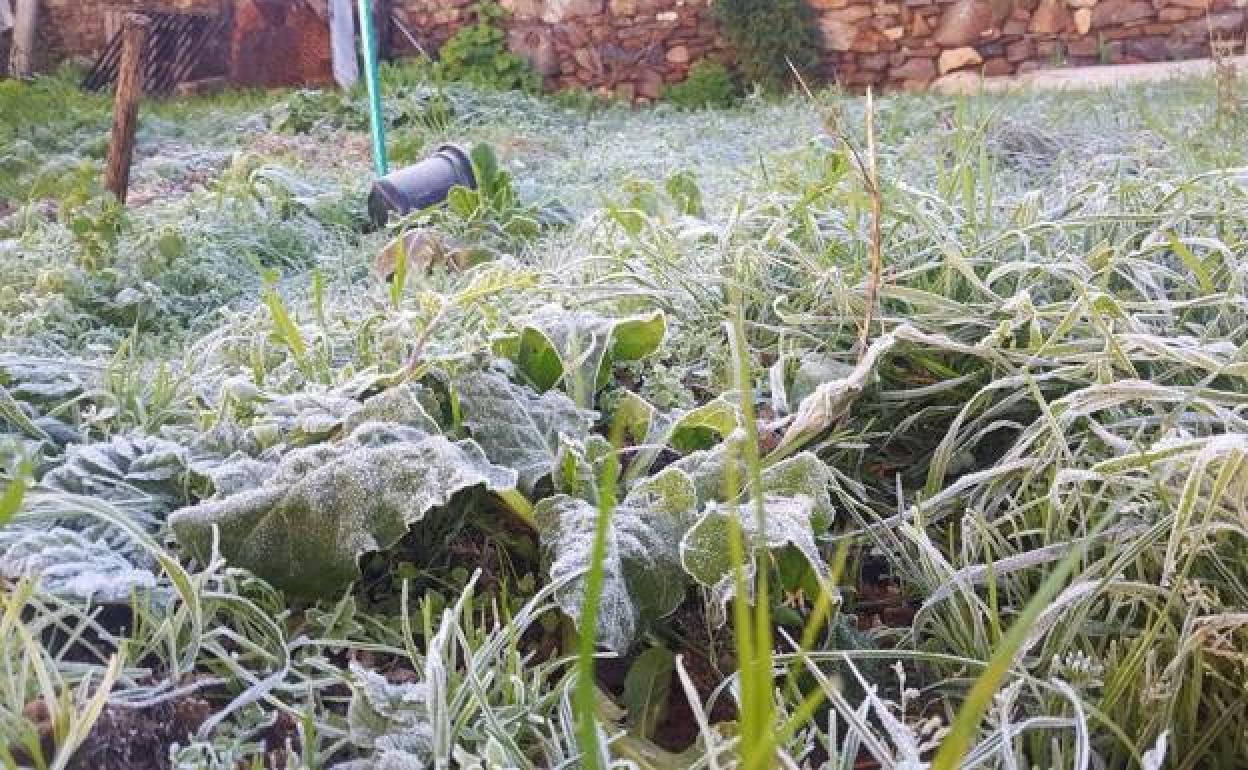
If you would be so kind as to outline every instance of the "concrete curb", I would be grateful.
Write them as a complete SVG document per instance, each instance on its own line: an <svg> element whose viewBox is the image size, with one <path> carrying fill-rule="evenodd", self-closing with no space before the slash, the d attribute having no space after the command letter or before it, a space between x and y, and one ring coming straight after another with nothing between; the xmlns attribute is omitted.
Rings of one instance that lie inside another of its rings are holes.
<svg viewBox="0 0 1248 770"><path fill-rule="evenodd" d="M1196 59L1184 61L1121 65L1112 65L1043 70L1015 76L984 77L973 71L954 72L941 77L932 83L931 89L939 93L954 95L966 95L984 92L993 93L1029 90L1096 90L1128 86L1133 84L1166 82L1172 80L1211 76L1216 68L1212 59ZM1248 71L1248 55L1228 57L1240 71Z"/></svg>

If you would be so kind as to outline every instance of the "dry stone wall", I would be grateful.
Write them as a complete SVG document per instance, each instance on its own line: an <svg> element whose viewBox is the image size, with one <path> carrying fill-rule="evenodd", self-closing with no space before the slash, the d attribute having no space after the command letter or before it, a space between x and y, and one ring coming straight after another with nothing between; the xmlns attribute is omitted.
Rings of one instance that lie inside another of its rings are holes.
<svg viewBox="0 0 1248 770"><path fill-rule="evenodd" d="M852 0L810 0L818 15L826 69L847 85L860 87L868 85L920 88L950 73L1005 75L1058 66L1133 63L1198 57L1208 54L1210 28L1216 38L1244 41L1245 10L1233 0L899 0L863 3Z"/></svg>
<svg viewBox="0 0 1248 770"><path fill-rule="evenodd" d="M1215 38L1238 41L1243 49L1246 0L807 0L815 15L823 56L822 75L852 88L877 87L919 89L940 78L1014 74L1057 66L1163 61L1208 55L1210 29ZM657 98L664 84L684 79L691 63L706 55L730 59L731 53L717 33L708 0L500 0L512 13L508 31L512 48L530 60L552 88L582 87L644 99ZM403 27L424 47L433 51L456 30L473 21L472 0L394 0Z"/></svg>
<svg viewBox="0 0 1248 770"><path fill-rule="evenodd" d="M685 79L692 63L705 56L728 56L711 17L710 0L500 0L511 13L508 37L511 48L529 60L543 77L548 88L587 88L631 99L653 100L659 97L664 85ZM396 9L401 22L423 46L435 49L459 28L472 22L474 0L397 0ZM396 44L404 37L401 32L394 37Z"/></svg>
<svg viewBox="0 0 1248 770"><path fill-rule="evenodd" d="M937 79L1014 74L1055 66L1162 61L1208 55L1210 37L1244 43L1247 0L809 0L823 52L821 75L850 87L924 88ZM664 85L685 79L693 62L708 56L731 61L732 53L717 32L709 0L499 0L511 12L508 34L510 46L529 60L552 89L580 87L641 101L659 98ZM235 28L222 49L233 48L230 59L247 59L248 70L266 74L255 82L328 82L328 33L321 13L312 14L294 5L323 6L323 0L42 0L38 64L46 69L67 56L93 55L103 47L123 11L142 8L165 8L204 13L232 12L238 17L262 17L281 34L260 47ZM388 0L397 21L390 40L399 54L420 47L433 52L458 29L473 22L473 0ZM278 25L268 18L277 13L285 19Z"/></svg>

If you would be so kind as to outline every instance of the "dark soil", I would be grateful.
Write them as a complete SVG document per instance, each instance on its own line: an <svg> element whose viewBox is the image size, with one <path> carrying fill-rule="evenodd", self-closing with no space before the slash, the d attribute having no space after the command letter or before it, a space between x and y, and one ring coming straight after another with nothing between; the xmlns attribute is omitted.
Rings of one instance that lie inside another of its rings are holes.
<svg viewBox="0 0 1248 770"><path fill-rule="evenodd" d="M134 709L109 705L105 708L86 740L76 753L68 766L69 770L169 770L169 747L175 743L185 743L211 713L213 707L206 701L192 696L144 709ZM24 709L25 716L36 725L42 740L42 749L46 759L54 753L52 720L46 704L42 700L33 702ZM30 758L19 751L13 756L19 764L30 763Z"/></svg>

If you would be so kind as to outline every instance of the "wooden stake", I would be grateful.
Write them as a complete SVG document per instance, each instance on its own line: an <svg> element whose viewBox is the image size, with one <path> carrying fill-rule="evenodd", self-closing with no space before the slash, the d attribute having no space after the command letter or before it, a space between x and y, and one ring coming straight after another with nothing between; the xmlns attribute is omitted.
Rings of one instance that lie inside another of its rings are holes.
<svg viewBox="0 0 1248 770"><path fill-rule="evenodd" d="M10 54L9 71L12 76L19 79L29 77L33 70L33 57L38 19L39 0L17 0Z"/></svg>
<svg viewBox="0 0 1248 770"><path fill-rule="evenodd" d="M139 103L144 89L142 55L148 37L150 22L148 18L139 14L127 14L123 22L122 33L123 44L118 73L114 107L114 119L106 168L105 185L122 203L126 202L136 132L138 127Z"/></svg>

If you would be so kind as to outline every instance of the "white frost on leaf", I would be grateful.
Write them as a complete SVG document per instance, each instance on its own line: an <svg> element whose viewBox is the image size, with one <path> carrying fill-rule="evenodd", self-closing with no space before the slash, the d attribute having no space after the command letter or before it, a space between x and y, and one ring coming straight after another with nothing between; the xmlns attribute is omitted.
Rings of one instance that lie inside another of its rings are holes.
<svg viewBox="0 0 1248 770"><path fill-rule="evenodd" d="M687 581L679 562L679 540L694 520L697 502L692 480L680 470L668 469L639 483L612 512L606 539L603 588L596 622L598 643L621 654L630 647L640 627L674 612L686 593ZM576 620L580 619L585 599L586 578L592 559L599 508L581 499L560 495L540 501L536 509L543 547L551 559L550 580L564 586L555 596L563 613Z"/></svg>
<svg viewBox="0 0 1248 770"><path fill-rule="evenodd" d="M470 371L458 377L455 384L465 426L492 462L515 470L519 478L519 488L531 494L538 482L550 474L561 445L561 436L574 440L585 440L597 416L595 412L578 408L569 398L557 392L537 393L526 387L514 384L498 373L483 371Z"/></svg>
<svg viewBox="0 0 1248 770"><path fill-rule="evenodd" d="M277 586L296 594L311 596L333 595L359 576L359 556L391 547L432 509L447 505L455 494L478 485L494 492L515 488L516 473L490 463L479 446L470 441L452 442L441 435L429 436L401 426L390 426L412 440L370 445L356 441L386 425L367 422L348 441L292 451L281 462L273 479L265 486L184 509L169 517L178 540L203 559L209 557L215 527L219 532L221 554L233 565L248 569Z"/></svg>

